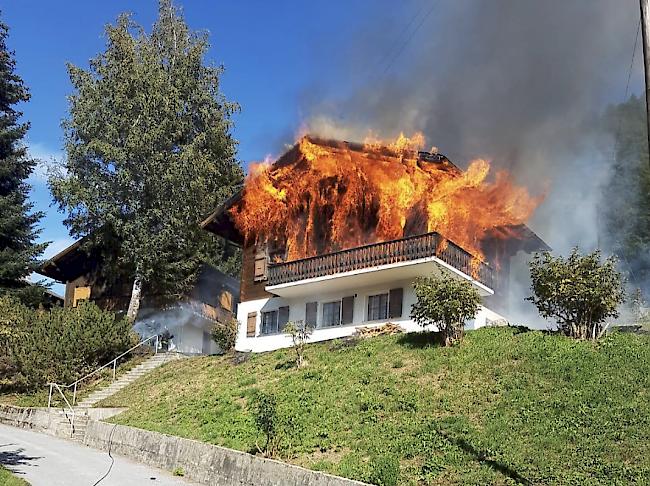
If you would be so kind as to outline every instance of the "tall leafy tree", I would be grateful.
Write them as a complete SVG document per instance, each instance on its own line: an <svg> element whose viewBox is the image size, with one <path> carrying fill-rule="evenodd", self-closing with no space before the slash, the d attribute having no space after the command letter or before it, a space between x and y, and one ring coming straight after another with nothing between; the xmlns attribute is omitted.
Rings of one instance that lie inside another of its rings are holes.
<svg viewBox="0 0 650 486"><path fill-rule="evenodd" d="M7 48L8 26L0 21L0 294L12 293L23 300L34 303L42 294L42 288L28 285L25 278L38 267L38 258L48 244L35 244L39 231L35 227L43 213L32 211L32 205L29 201L29 186L27 179L35 168L36 161L29 156L23 140L29 128L29 123L20 121L23 113L16 108L19 103L28 101L30 97L29 92L23 81L15 72L15 54Z"/></svg>
<svg viewBox="0 0 650 486"><path fill-rule="evenodd" d="M106 26L107 49L90 61L89 70L69 64L68 69L74 92L69 99L69 115L64 123L67 157L64 170L50 177L50 185L54 198L67 213L66 224L75 236L90 236L93 244L111 243L116 247L111 262L122 272L127 272L133 279L128 318L136 319L143 286L163 287L166 293L181 293L193 282L204 254L206 236L197 223L240 184L244 174L236 159L236 142L231 135L231 116L238 107L225 99L218 86L223 67L205 64L205 57L209 47L207 34L191 31L171 0L160 0L158 18L149 34L126 14L121 15L115 25Z"/></svg>
<svg viewBox="0 0 650 486"><path fill-rule="evenodd" d="M603 189L604 193L603 203L601 210L603 217L601 228L603 243L619 257L621 266L625 269L631 284L649 291L650 279L650 164L648 158L646 109L643 98L632 96L628 101L609 107L603 118L604 129L612 135L615 145L611 176Z"/></svg>

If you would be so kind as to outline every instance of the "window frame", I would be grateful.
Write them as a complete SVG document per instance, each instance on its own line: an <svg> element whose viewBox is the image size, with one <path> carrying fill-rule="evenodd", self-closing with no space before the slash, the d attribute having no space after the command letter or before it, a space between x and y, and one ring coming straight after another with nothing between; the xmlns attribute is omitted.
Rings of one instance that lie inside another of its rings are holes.
<svg viewBox="0 0 650 486"><path fill-rule="evenodd" d="M342 321L342 298L337 300L333 300L321 303L321 319L320 328L328 328L341 327L343 326ZM331 305L335 305L333 304L338 304L338 324L325 324L325 312L326 306Z"/></svg>
<svg viewBox="0 0 650 486"><path fill-rule="evenodd" d="M266 336L280 334L279 329L279 309L273 309L275 310L263 311L261 312L260 321L260 336ZM274 320L275 330L272 332L265 332L265 317L268 315L272 315L275 314Z"/></svg>
<svg viewBox="0 0 650 486"><path fill-rule="evenodd" d="M388 320L389 310L390 294L390 290L383 290L372 294L367 295L366 304L366 322L376 322ZM370 305L372 299L378 297L385 297L385 303L383 311L384 317L371 318Z"/></svg>

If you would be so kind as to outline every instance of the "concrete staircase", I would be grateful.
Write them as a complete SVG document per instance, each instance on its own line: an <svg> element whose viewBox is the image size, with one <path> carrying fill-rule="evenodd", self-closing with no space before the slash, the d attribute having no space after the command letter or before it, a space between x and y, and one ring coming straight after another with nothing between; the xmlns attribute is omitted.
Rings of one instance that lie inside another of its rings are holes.
<svg viewBox="0 0 650 486"><path fill-rule="evenodd" d="M146 361L133 368L121 376L106 387L99 389L95 391L85 398L77 403L75 408L80 409L93 407L97 403L111 396L139 378L165 363L174 360L184 357L177 353L157 353ZM75 420L76 421L78 417L83 415L79 414ZM75 422L75 429L78 427Z"/></svg>
<svg viewBox="0 0 650 486"><path fill-rule="evenodd" d="M83 442L88 424L89 418L85 410L75 411L74 418L71 412L67 410L59 410L56 420L55 430L61 431L65 436L69 436L72 441Z"/></svg>

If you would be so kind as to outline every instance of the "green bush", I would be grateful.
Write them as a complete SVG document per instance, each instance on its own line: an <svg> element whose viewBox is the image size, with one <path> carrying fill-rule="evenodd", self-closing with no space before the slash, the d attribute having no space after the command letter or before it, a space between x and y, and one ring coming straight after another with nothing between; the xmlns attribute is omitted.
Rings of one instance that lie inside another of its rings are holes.
<svg viewBox="0 0 650 486"><path fill-rule="evenodd" d="M420 277L416 280L414 288L417 299L416 303L412 305L411 316L413 320L423 327L435 325L442 334L445 346L449 346L461 340L463 336L466 321L474 318L479 310L481 301L479 293L469 281L444 274L439 277Z"/></svg>
<svg viewBox="0 0 650 486"><path fill-rule="evenodd" d="M259 430L265 437L265 444L260 450L267 455L273 456L277 453L278 439L278 424L277 401L275 396L271 393L267 393L260 391L254 396L253 407L253 413L256 425Z"/></svg>
<svg viewBox="0 0 650 486"><path fill-rule="evenodd" d="M238 327L238 321L232 317L231 319L225 322L219 322L214 325L211 332L212 338L222 351L225 352L231 351L235 347Z"/></svg>
<svg viewBox="0 0 650 486"><path fill-rule="evenodd" d="M597 340L606 330L603 325L606 319L619 317L618 308L625 300L624 281L622 274L617 270L617 261L615 257L609 257L602 262L600 250L582 255L576 246L568 257L554 257L549 252L537 253L530 264L532 296L526 298L536 306L542 317L555 320L563 333L572 338Z"/></svg>
<svg viewBox="0 0 650 486"><path fill-rule="evenodd" d="M125 319L118 320L113 313L104 311L91 303L81 303L77 308L54 308L50 311L32 310L8 297L0 297L0 347L2 351L0 361L0 391L31 391L51 382L67 384L107 362L129 348L134 342L135 338L130 325Z"/></svg>
<svg viewBox="0 0 650 486"><path fill-rule="evenodd" d="M301 443L304 432L304 425L301 415L301 406L294 404L287 406L279 407L276 395L269 392L257 391L252 397L252 412L258 431L264 435L265 442L262 447L256 442L257 449L268 457L290 456Z"/></svg>
<svg viewBox="0 0 650 486"><path fill-rule="evenodd" d="M371 483L380 486L395 486L398 484L400 471L400 464L398 458L391 454L374 457L370 463L370 477L368 478Z"/></svg>

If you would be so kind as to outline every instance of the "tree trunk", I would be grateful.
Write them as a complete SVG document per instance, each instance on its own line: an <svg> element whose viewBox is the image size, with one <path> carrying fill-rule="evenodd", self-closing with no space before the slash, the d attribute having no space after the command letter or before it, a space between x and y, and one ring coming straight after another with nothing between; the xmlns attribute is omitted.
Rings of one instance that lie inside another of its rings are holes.
<svg viewBox="0 0 650 486"><path fill-rule="evenodd" d="M136 275L134 279L130 301L127 313L127 318L131 323L135 322L139 309L141 300L142 280L140 276Z"/></svg>

